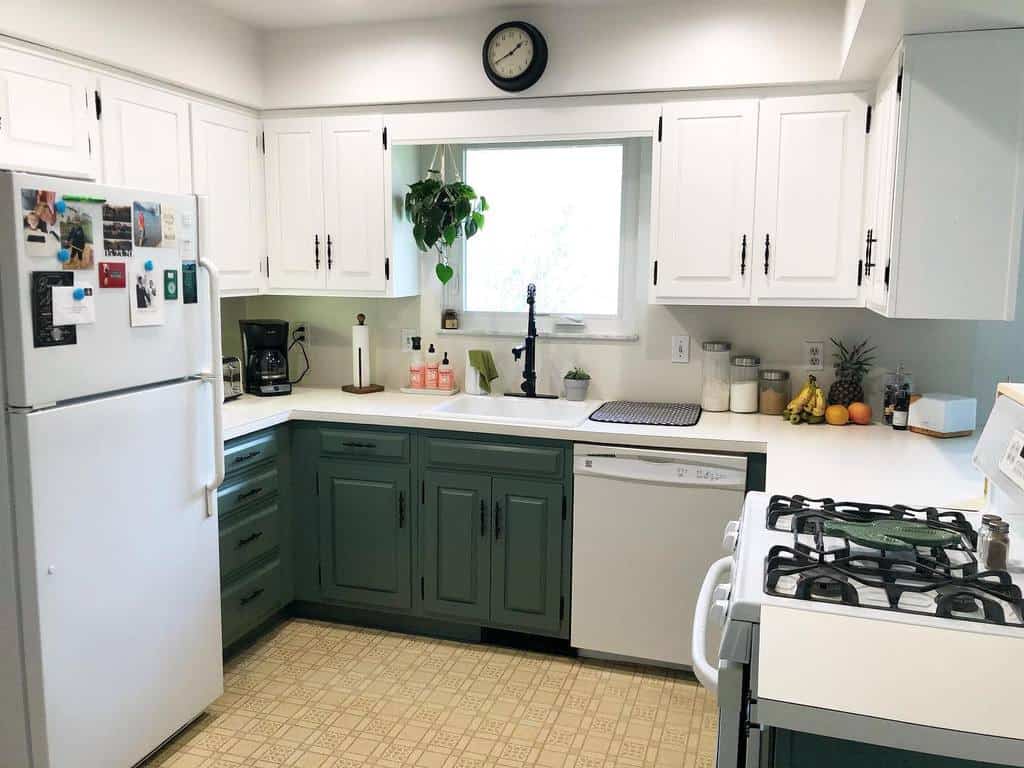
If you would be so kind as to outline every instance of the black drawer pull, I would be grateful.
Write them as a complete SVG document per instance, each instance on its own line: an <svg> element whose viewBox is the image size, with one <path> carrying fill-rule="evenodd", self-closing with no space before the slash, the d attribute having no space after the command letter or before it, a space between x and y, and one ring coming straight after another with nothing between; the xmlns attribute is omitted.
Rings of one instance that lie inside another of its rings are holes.
<svg viewBox="0 0 1024 768"><path fill-rule="evenodd" d="M320 243L318 234L315 234L314 238L315 256L315 266L318 271L320 267Z"/></svg>
<svg viewBox="0 0 1024 768"><path fill-rule="evenodd" d="M399 496L399 528L404 528L405 522L405 508L404 493L400 491Z"/></svg>
<svg viewBox="0 0 1024 768"><path fill-rule="evenodd" d="M747 242L747 237L745 234L742 236L741 253L741 276L745 275L746 264Z"/></svg>
<svg viewBox="0 0 1024 768"><path fill-rule="evenodd" d="M486 526L486 501L483 499L481 499L480 506L480 533L482 537L485 537L487 533Z"/></svg>
<svg viewBox="0 0 1024 768"><path fill-rule="evenodd" d="M237 500L240 502L257 495L263 491L262 487L257 487L245 492L238 495Z"/></svg>
<svg viewBox="0 0 1024 768"><path fill-rule="evenodd" d="M329 233L327 236L327 266L329 270L332 269L333 265L332 248L333 244L331 235Z"/></svg>
<svg viewBox="0 0 1024 768"><path fill-rule="evenodd" d="M343 442L342 445L343 447L363 449L373 449L377 447L374 443L352 442Z"/></svg>
<svg viewBox="0 0 1024 768"><path fill-rule="evenodd" d="M238 464L247 461L256 457L260 455L261 451L259 450L255 450L238 456L233 459L233 464Z"/></svg>
<svg viewBox="0 0 1024 768"><path fill-rule="evenodd" d="M240 599L240 605L244 606L256 599L265 592L264 588L260 587L247 596Z"/></svg>
<svg viewBox="0 0 1024 768"><path fill-rule="evenodd" d="M499 540L501 536L501 509L500 502L496 501L495 504L495 540Z"/></svg>
<svg viewBox="0 0 1024 768"><path fill-rule="evenodd" d="M263 531L257 531L247 536L242 538L238 540L237 548L241 548L257 540L263 535Z"/></svg>
<svg viewBox="0 0 1024 768"><path fill-rule="evenodd" d="M766 276L769 274L770 252L770 235L766 234L765 241L764 264L764 273Z"/></svg>

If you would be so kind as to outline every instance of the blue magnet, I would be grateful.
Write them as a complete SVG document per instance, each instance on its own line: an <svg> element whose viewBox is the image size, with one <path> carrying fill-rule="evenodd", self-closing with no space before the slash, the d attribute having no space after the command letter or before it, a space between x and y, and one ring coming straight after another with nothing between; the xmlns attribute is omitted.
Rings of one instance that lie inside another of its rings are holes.
<svg viewBox="0 0 1024 768"><path fill-rule="evenodd" d="M54 204L54 208L57 213L61 214L65 213L66 209L66 204L64 200L56 200Z"/></svg>
<svg viewBox="0 0 1024 768"><path fill-rule="evenodd" d="M75 288L72 295L74 300L79 301L83 300L86 295L85 289L78 287L80 288Z"/></svg>
<svg viewBox="0 0 1024 768"><path fill-rule="evenodd" d="M144 264L144 269L147 271L152 271L154 268L154 264L152 260L147 260Z"/></svg>
<svg viewBox="0 0 1024 768"><path fill-rule="evenodd" d="M57 253L57 260L63 263L69 261L71 254L69 249L65 248L60 248Z"/></svg>

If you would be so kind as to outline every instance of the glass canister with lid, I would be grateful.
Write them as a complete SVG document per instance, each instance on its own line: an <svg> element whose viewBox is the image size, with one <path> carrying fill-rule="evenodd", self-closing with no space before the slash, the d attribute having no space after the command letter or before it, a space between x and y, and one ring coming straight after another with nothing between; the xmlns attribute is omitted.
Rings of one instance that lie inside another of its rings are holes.
<svg viewBox="0 0 1024 768"><path fill-rule="evenodd" d="M757 413L759 405L759 374L760 358L752 355L744 355L732 358L730 381L730 411L737 413Z"/></svg>
<svg viewBox="0 0 1024 768"><path fill-rule="evenodd" d="M791 392L790 375L788 371L776 369L764 369L760 371L759 386L759 413L769 415L782 415L791 398Z"/></svg>
<svg viewBox="0 0 1024 768"><path fill-rule="evenodd" d="M702 343L703 359L703 375L701 405L704 411L721 412L728 411L730 406L730 365L731 343L724 341L707 341Z"/></svg>

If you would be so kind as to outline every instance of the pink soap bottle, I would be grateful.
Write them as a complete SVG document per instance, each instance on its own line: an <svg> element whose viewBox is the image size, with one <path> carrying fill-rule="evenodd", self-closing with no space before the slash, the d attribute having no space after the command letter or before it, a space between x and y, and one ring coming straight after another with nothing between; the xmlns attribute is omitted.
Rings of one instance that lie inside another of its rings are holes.
<svg viewBox="0 0 1024 768"><path fill-rule="evenodd" d="M433 344L430 344L426 353L425 374L425 387L428 389L438 389L438 380L439 366L437 353Z"/></svg>
<svg viewBox="0 0 1024 768"><path fill-rule="evenodd" d="M411 338L412 348L410 359L409 376L409 387L416 389L421 389L425 388L425 367L423 353L421 349L421 338L414 336Z"/></svg>
<svg viewBox="0 0 1024 768"><path fill-rule="evenodd" d="M454 387L454 372L450 363L446 351L438 370L438 389L445 391L451 391Z"/></svg>

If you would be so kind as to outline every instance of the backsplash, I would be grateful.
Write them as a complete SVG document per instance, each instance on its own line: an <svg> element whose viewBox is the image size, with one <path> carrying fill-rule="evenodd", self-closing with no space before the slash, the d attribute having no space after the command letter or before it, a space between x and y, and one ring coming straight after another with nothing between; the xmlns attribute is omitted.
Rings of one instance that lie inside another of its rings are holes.
<svg viewBox="0 0 1024 768"><path fill-rule="evenodd" d="M826 389L832 380L830 335L850 341L868 337L878 346L877 363L864 384L868 400L878 412L882 373L902 363L914 376L916 391L945 391L977 397L982 420L990 409L997 380L1024 380L1024 319L1011 323L944 320L888 320L863 309L816 309L745 307L671 307L647 305L644 298L638 320L639 341L617 341L538 339L538 391L561 394L561 379L567 369L580 364L592 374L591 398L667 401L699 401L702 375L701 341L719 339L732 341L734 353L760 354L762 366L790 369L795 385L807 374L802 362L804 340L826 341L826 369L815 374ZM267 296L227 299L223 301L224 354L240 353L238 319L263 317L307 321L312 325L309 350L312 368L303 385L337 388L351 382L351 328L359 311L365 314L371 330L374 381L392 389L406 384L408 357L400 347L401 328L416 329L423 338L423 346L433 342L439 353L447 352L456 369L456 379L461 389L466 349L490 348L499 369L498 391L516 391L521 381L521 363L514 362L510 349L521 341L516 338L439 333L440 293L437 281L424 271L424 296L405 299L365 299ZM671 363L671 336L690 335L690 364ZM302 356L292 352L292 377L302 371ZM1019 313L1024 314L1024 294L1018 301Z"/></svg>

